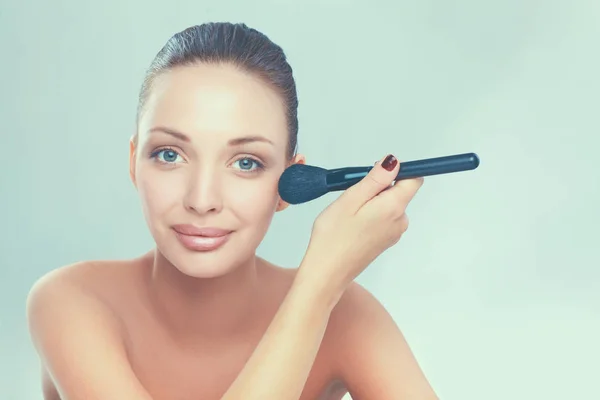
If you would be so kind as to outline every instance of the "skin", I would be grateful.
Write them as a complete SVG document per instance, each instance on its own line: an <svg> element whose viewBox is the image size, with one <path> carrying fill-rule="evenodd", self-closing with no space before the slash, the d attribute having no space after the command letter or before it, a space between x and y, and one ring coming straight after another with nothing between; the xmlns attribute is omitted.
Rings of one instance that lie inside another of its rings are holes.
<svg viewBox="0 0 600 400"><path fill-rule="evenodd" d="M269 353L262 340L266 332L280 332L295 321L282 317L278 310L302 311L295 304L306 305L306 291L296 291L298 270L280 268L254 254L265 235L274 214L288 207L277 195L277 179L289 164L306 162L302 154L286 160L288 140L284 106L280 95L258 78L228 65L199 65L177 68L157 77L130 148L130 177L140 196L144 216L157 248L135 259L88 261L60 268L44 276L34 285L28 300L28 317L32 339L41 357L45 400L76 399L115 398L118 394L131 393L131 399L221 399L234 382L241 391L256 376L239 374L258 347ZM311 311L301 323L319 333L304 348L316 350L314 356L301 359L311 364L299 399L339 400L348 391L354 400L429 399L436 398L396 324L382 306L363 288L353 282L335 301L315 296L315 304L332 304L322 313ZM175 224L221 227L235 231L226 244L214 252L193 252L182 246L170 228ZM279 331L268 328L273 321L281 326ZM235 143L236 138L262 138Z"/></svg>

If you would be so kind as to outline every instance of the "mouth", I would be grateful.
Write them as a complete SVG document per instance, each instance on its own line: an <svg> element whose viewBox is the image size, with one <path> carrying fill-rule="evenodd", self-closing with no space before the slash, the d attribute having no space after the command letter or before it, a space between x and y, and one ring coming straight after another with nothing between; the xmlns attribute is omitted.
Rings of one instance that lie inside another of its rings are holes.
<svg viewBox="0 0 600 400"><path fill-rule="evenodd" d="M222 237L232 232L232 230L225 229L216 227L197 227L192 225L186 224L182 224L178 225L174 225L173 228L176 232L183 235L204 237L213 238L218 237Z"/></svg>
<svg viewBox="0 0 600 400"><path fill-rule="evenodd" d="M172 228L181 244L186 248L193 251L210 251L215 250L227 242L230 236L234 232L231 230L214 227L202 227L202 228L191 225L175 225Z"/></svg>

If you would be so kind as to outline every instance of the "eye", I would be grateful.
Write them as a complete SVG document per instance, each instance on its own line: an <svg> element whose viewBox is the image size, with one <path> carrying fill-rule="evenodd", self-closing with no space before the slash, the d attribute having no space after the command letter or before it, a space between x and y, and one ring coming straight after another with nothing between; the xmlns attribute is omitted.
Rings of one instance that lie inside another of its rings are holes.
<svg viewBox="0 0 600 400"><path fill-rule="evenodd" d="M239 159L234 162L234 164L239 164L239 168L244 172L257 172L258 170L262 170L264 169L264 165L256 159L248 157L244 157ZM254 169L252 168L253 164L256 165Z"/></svg>
<svg viewBox="0 0 600 400"><path fill-rule="evenodd" d="M177 162L179 157L180 161L180 163L182 159L178 152L172 149L168 148L164 148L156 151L151 154L151 157L160 163L167 164L172 164Z"/></svg>

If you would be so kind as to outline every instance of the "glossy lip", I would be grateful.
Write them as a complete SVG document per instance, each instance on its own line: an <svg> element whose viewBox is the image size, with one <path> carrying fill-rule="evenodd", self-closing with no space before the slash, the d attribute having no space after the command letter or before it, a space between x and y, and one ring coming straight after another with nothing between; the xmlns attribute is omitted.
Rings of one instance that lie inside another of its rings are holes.
<svg viewBox="0 0 600 400"><path fill-rule="evenodd" d="M176 236L182 245L188 249L194 251L210 251L215 250L227 242L230 236L233 231L212 227L199 228L192 225L176 225L172 227L175 232Z"/></svg>
<svg viewBox="0 0 600 400"><path fill-rule="evenodd" d="M193 225L187 224L180 224L178 225L174 225L173 228L176 232L185 235L191 236L214 237L221 237L227 235L233 231L215 227L206 227L200 228Z"/></svg>

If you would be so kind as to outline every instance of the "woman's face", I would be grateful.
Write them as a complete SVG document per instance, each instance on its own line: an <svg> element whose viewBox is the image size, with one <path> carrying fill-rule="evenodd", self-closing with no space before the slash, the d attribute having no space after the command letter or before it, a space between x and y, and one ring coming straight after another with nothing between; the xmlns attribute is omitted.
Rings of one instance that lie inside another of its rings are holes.
<svg viewBox="0 0 600 400"><path fill-rule="evenodd" d="M137 144L131 148L131 176L139 192L146 221L161 253L180 271L193 277L212 277L225 274L253 256L268 228L279 203L277 188L278 179L287 166L286 153L288 138L285 109L281 97L262 81L229 65L200 65L177 68L159 76L154 80L152 89L139 123ZM230 233L220 238L215 238L215 232L201 232L205 228L216 228ZM303 162L300 156L292 162Z"/></svg>

